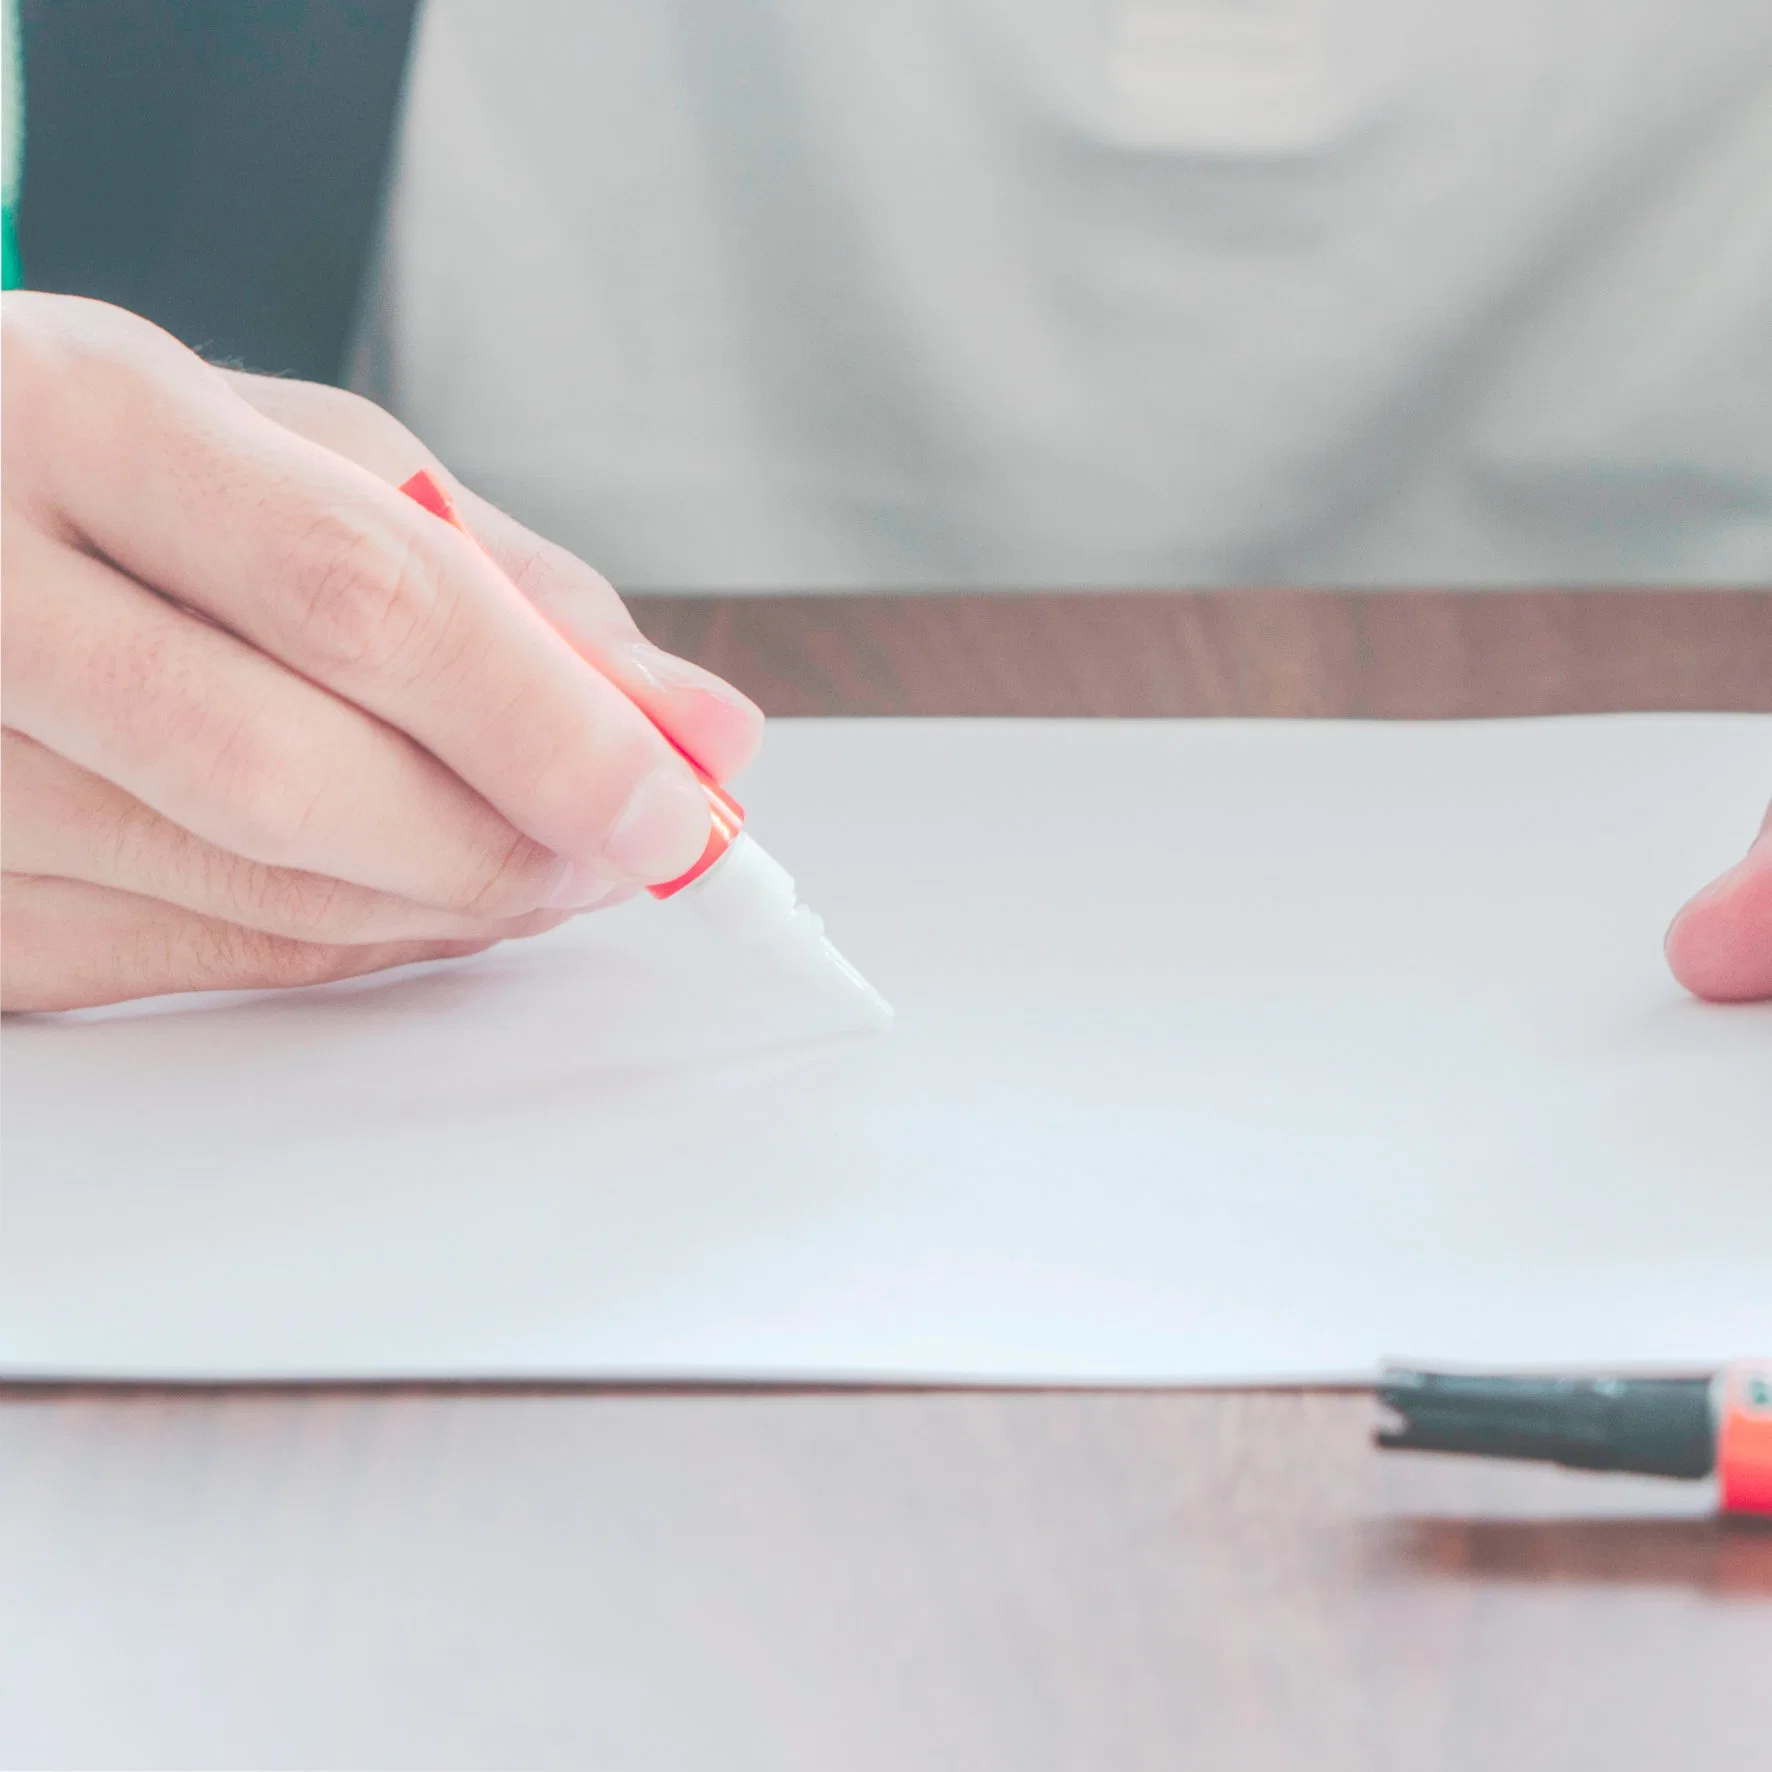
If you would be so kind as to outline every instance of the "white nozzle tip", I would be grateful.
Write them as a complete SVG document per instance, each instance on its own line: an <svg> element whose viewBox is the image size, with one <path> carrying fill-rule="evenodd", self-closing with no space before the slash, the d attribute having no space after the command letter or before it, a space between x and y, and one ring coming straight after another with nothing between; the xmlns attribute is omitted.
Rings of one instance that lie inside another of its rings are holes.
<svg viewBox="0 0 1772 1772"><path fill-rule="evenodd" d="M831 969L847 983L851 999L863 1006L874 1025L884 1028L896 1020L896 1009L847 959L828 938L823 938L820 945Z"/></svg>
<svg viewBox="0 0 1772 1772"><path fill-rule="evenodd" d="M741 833L717 862L680 895L705 921L725 932L765 948L803 978L844 1001L851 1009L865 1009L868 1023L883 1028L896 1018L892 1006L825 936L822 919L798 901L793 878L745 833Z"/></svg>

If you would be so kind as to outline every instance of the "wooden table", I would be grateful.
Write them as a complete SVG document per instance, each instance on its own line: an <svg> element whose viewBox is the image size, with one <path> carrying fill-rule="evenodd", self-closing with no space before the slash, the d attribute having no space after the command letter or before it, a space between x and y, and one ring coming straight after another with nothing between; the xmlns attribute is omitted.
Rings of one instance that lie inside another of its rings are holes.
<svg viewBox="0 0 1772 1772"><path fill-rule="evenodd" d="M1717 1522L1685 1487L1372 1453L1370 1399L1337 1392L662 1391L596 1389L14 1390L0 1408L0 1763L9 1766L445 1767L1016 1772L1223 1768L1324 1772L1756 1766L1769 1761L1765 1682L1772 1667L1772 1532ZM656 635L726 669L777 712L1461 715L1632 707L1772 709L1772 596L1763 593L1245 594L1105 597L646 599L641 617Z"/></svg>

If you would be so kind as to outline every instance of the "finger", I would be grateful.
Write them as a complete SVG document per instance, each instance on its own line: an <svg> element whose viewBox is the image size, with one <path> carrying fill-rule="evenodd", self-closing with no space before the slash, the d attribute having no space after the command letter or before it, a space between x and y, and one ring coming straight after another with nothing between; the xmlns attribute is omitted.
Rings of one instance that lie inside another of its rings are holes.
<svg viewBox="0 0 1772 1772"><path fill-rule="evenodd" d="M345 389L291 378L222 368L217 371L240 398L280 425L360 465L391 486L398 486L421 468L440 472L428 449L399 419L375 402Z"/></svg>
<svg viewBox="0 0 1772 1772"><path fill-rule="evenodd" d="M95 1006L163 994L207 990L290 987L329 982L419 961L463 956L485 950L490 941L418 941L346 946L302 942L202 916L162 902L83 883L7 873L3 889L4 942L0 946L0 1006L9 1011L51 1011Z"/></svg>
<svg viewBox="0 0 1772 1772"><path fill-rule="evenodd" d="M1694 994L1711 1001L1742 1001L1772 998L1772 812L1770 808L1758 838L1746 858L1697 895L1676 917L1666 939L1666 954L1676 979Z"/></svg>
<svg viewBox="0 0 1772 1772"><path fill-rule="evenodd" d="M270 421L237 396L223 379L162 334L103 359L104 374L78 359L60 366L64 407L80 414L79 431L53 450L46 492L83 538L137 579L218 619L263 651L407 733L483 794L518 829L549 849L587 864L602 858L634 880L665 880L688 868L704 848L709 822L706 798L690 771L636 705L571 650L475 544L360 467Z"/></svg>
<svg viewBox="0 0 1772 1772"><path fill-rule="evenodd" d="M650 718L717 780L730 779L753 761L762 741L764 715L754 702L715 674L648 641L611 584L571 552L538 536L490 502L446 480L457 500L464 520L525 597L578 652L647 713Z"/></svg>
<svg viewBox="0 0 1772 1772"><path fill-rule="evenodd" d="M1 842L7 867L17 873L58 877L128 891L239 925L304 941L339 944L418 940L496 940L543 933L575 913L543 910L522 917L488 919L442 910L321 874L263 864L220 848L175 824L126 792L13 731L4 731L0 757L5 786ZM609 882L605 898L619 890Z"/></svg>
<svg viewBox="0 0 1772 1772"><path fill-rule="evenodd" d="M584 902L602 883L522 836L458 779L407 738L281 667L228 634L152 596L105 564L34 534L24 525L7 525L5 536L8 609L5 652L0 657L8 724L219 848L270 866L297 869L477 917L502 917Z"/></svg>
<svg viewBox="0 0 1772 1772"><path fill-rule="evenodd" d="M728 775L749 760L749 748L760 736L760 712L739 697L742 708L734 704L731 691L698 666L672 657L641 639L626 611L607 584L564 551L541 542L483 500L474 501L501 530L524 537L516 568L531 580L531 589L555 596L557 607L547 613L567 638L577 610L581 654L595 664L601 653L606 676L615 669L633 681L641 697L672 708L683 748L694 758L703 753L724 754ZM452 496L427 471L411 477L400 489L484 546L455 505ZM594 587L600 586L614 612L597 615ZM546 550L558 557L553 572L546 565ZM721 742L722 725L729 728L729 742ZM576 584L569 571L572 567L580 569ZM722 722L708 717L717 713L727 717Z"/></svg>
<svg viewBox="0 0 1772 1772"><path fill-rule="evenodd" d="M493 504L461 486L406 427L376 404L346 391L278 378L224 371L235 390L265 415L350 459L396 486L423 467L448 490L471 530L524 595L575 650L634 701L669 736L716 779L728 780L752 761L762 740L763 715L754 702L718 676L647 641L611 584L568 550L547 542Z"/></svg>

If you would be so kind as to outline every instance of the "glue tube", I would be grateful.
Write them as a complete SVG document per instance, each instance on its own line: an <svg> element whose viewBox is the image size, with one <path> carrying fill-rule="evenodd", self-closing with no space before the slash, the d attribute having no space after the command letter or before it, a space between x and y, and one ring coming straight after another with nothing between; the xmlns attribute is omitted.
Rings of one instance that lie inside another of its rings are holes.
<svg viewBox="0 0 1772 1772"><path fill-rule="evenodd" d="M1710 1378L1675 1379L1567 1378L1440 1374L1402 1369L1387 1370L1377 1388L1378 1399L1399 1416L1401 1425L1380 1430L1376 1444L1385 1449L1436 1451L1553 1462L1567 1467L1694 1479L1717 1475L1720 1507L1726 1512L1772 1516L1772 1361L1743 1360Z"/></svg>
<svg viewBox="0 0 1772 1772"><path fill-rule="evenodd" d="M838 950L825 933L822 918L798 901L794 879L746 831L742 806L667 735L703 787L710 811L709 838L698 861L678 878L646 888L658 900L680 899L713 928L765 951L784 968L883 1026L895 1019L893 1007ZM426 469L418 471L399 490L476 542L449 496Z"/></svg>

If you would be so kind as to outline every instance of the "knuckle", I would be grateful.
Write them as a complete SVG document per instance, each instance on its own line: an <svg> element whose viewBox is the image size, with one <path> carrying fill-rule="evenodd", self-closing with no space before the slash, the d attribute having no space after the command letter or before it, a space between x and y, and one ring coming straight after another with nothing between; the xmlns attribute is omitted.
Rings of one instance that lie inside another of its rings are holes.
<svg viewBox="0 0 1772 1772"><path fill-rule="evenodd" d="M348 958L335 948L286 936L271 934L255 934L253 944L261 965L260 975L269 984L283 989L326 982L341 975L348 967Z"/></svg>
<svg viewBox="0 0 1772 1772"><path fill-rule="evenodd" d="M471 916L494 920L523 915L537 908L547 883L559 867L558 857L522 834L508 829L484 847L450 901L449 908Z"/></svg>
<svg viewBox="0 0 1772 1772"><path fill-rule="evenodd" d="M348 940L354 932L347 902L348 892L342 881L301 870L264 868L254 870L250 885L251 901L259 918L280 931L311 939Z"/></svg>
<svg viewBox="0 0 1772 1772"><path fill-rule="evenodd" d="M161 387L201 368L199 359L163 329L129 310L95 299L42 292L11 291L4 300L4 377L7 429L16 426L36 453L44 441L78 445L88 440L93 413L130 409Z"/></svg>
<svg viewBox="0 0 1772 1772"><path fill-rule="evenodd" d="M528 530L511 525L515 533L508 536L501 552L501 562L507 575L523 594L535 600L557 582L580 580L590 569L563 549Z"/></svg>
<svg viewBox="0 0 1772 1772"><path fill-rule="evenodd" d="M436 553L393 524L356 521L342 513L328 513L315 520L292 554L289 582L294 603L290 616L305 657L326 672L423 675L449 612L446 579Z"/></svg>
<svg viewBox="0 0 1772 1772"><path fill-rule="evenodd" d="M205 790L213 802L224 808L232 841L250 861L289 866L298 855L326 797L323 784L314 781L298 755L256 714L245 714L214 735L209 747Z"/></svg>
<svg viewBox="0 0 1772 1772"><path fill-rule="evenodd" d="M216 900L229 906L229 914L236 920L255 929L307 941L350 942L365 922L362 907L353 903L355 896L343 881L304 870L263 865L218 851L212 851Z"/></svg>
<svg viewBox="0 0 1772 1772"><path fill-rule="evenodd" d="M119 793L103 815L102 839L108 851L109 876L121 883L153 876L157 853L169 830L176 831L156 811L130 796Z"/></svg>
<svg viewBox="0 0 1772 1772"><path fill-rule="evenodd" d="M128 311L97 300L14 289L0 303L0 339L3 343L6 376L46 376L56 380L79 364L122 356L160 330Z"/></svg>
<svg viewBox="0 0 1772 1772"><path fill-rule="evenodd" d="M25 502L27 494L38 495L54 461L65 450L66 400L64 388L70 371L69 354L36 308L19 303L19 292L8 292L4 302L4 330L0 337L0 410L1 466L11 505Z"/></svg>
<svg viewBox="0 0 1772 1772"><path fill-rule="evenodd" d="M145 936L157 947L146 970L148 976L187 977L198 985L235 980L248 971L250 932L214 918L198 917L187 923L180 921L164 927L151 926Z"/></svg>
<svg viewBox="0 0 1772 1772"><path fill-rule="evenodd" d="M522 594L545 613L567 615L573 626L614 642L636 636L640 632L629 609L609 579L564 547L512 525L516 533L505 540L500 554L502 566Z"/></svg>
<svg viewBox="0 0 1772 1772"><path fill-rule="evenodd" d="M428 458L428 452L407 427L375 402L349 390L324 384L231 371L228 376L234 391L261 412L286 427L366 467L378 476L397 484Z"/></svg>
<svg viewBox="0 0 1772 1772"><path fill-rule="evenodd" d="M271 988L285 988L320 982L337 974L340 956L332 949L284 935L257 930L213 919L204 919L190 936L195 948L195 968L199 976Z"/></svg>
<svg viewBox="0 0 1772 1772"><path fill-rule="evenodd" d="M276 863L294 856L325 801L327 785L303 734L287 730L267 704L235 694L219 696L178 647L170 624L154 624L103 658L93 692L129 707L131 736L176 763L195 810L182 821L208 837L255 860ZM112 835L119 866L145 853L155 834L150 817L120 819Z"/></svg>
<svg viewBox="0 0 1772 1772"><path fill-rule="evenodd" d="M8 292L0 306L0 360L0 388L4 393L7 440L19 433L21 420L38 411L44 398L54 343L42 324L38 308L28 300L20 301L20 292Z"/></svg>

